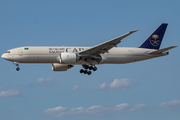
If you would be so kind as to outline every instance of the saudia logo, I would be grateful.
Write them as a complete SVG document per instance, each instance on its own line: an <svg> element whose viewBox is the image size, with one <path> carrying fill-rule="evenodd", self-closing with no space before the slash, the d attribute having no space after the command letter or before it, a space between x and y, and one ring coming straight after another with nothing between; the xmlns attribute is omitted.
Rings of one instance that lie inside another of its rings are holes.
<svg viewBox="0 0 180 120"><path fill-rule="evenodd" d="M150 42L153 46L156 46L160 45L160 40L158 40L159 36L155 34L153 36L152 34L152 39L149 40Z"/></svg>

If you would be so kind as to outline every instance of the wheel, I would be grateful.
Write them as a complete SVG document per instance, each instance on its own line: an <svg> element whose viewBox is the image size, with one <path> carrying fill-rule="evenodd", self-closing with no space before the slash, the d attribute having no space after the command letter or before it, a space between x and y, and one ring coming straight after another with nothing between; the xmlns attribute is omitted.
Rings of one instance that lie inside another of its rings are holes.
<svg viewBox="0 0 180 120"><path fill-rule="evenodd" d="M86 65L85 69L89 69L89 67L90 66Z"/></svg>
<svg viewBox="0 0 180 120"><path fill-rule="evenodd" d="M84 74L88 73L87 69L86 71L85 69Z"/></svg>
<svg viewBox="0 0 180 120"><path fill-rule="evenodd" d="M81 68L80 73L83 73L85 71L82 69Z"/></svg>
<svg viewBox="0 0 180 120"><path fill-rule="evenodd" d="M21 69L18 67L15 69L18 71Z"/></svg>
<svg viewBox="0 0 180 120"><path fill-rule="evenodd" d="M96 71L97 69L97 67L95 67L94 66L93 71Z"/></svg>
<svg viewBox="0 0 180 120"><path fill-rule="evenodd" d="M88 75L91 75L91 71L90 72L89 70Z"/></svg>
<svg viewBox="0 0 180 120"><path fill-rule="evenodd" d="M91 66L90 65L89 70L92 70L94 68Z"/></svg>

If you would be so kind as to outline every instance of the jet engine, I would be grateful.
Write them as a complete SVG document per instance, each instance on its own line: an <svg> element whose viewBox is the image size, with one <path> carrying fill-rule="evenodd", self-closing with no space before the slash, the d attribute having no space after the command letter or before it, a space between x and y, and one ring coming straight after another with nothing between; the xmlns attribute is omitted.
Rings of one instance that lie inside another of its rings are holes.
<svg viewBox="0 0 180 120"><path fill-rule="evenodd" d="M52 63L52 70L55 71L67 71L67 69L69 69L74 66L72 65L63 64L57 63Z"/></svg>
<svg viewBox="0 0 180 120"><path fill-rule="evenodd" d="M64 52L66 53L61 53L60 56L60 63L74 63L80 59L78 55L75 53L70 53Z"/></svg>

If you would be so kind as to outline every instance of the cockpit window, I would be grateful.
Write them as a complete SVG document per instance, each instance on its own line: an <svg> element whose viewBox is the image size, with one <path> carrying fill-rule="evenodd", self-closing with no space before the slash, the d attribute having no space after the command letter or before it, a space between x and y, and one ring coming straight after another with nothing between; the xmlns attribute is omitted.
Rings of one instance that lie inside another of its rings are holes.
<svg viewBox="0 0 180 120"><path fill-rule="evenodd" d="M6 51L5 53L10 53L10 51Z"/></svg>

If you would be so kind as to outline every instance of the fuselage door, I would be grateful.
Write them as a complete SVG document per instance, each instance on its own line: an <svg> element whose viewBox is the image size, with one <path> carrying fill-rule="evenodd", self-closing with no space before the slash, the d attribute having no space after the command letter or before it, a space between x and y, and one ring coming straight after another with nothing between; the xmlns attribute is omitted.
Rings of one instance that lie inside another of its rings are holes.
<svg viewBox="0 0 180 120"><path fill-rule="evenodd" d="M23 49L19 49L19 56L22 56L23 54Z"/></svg>

